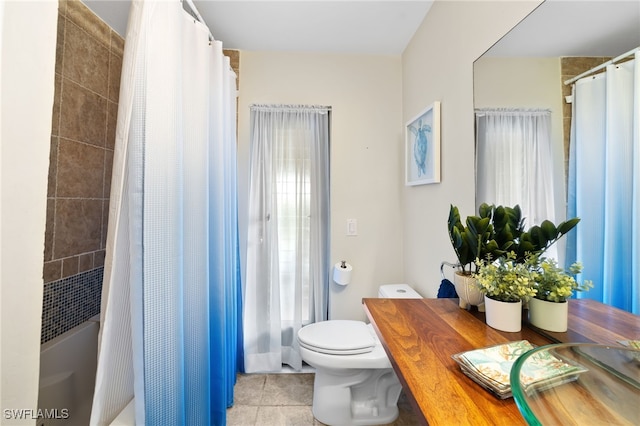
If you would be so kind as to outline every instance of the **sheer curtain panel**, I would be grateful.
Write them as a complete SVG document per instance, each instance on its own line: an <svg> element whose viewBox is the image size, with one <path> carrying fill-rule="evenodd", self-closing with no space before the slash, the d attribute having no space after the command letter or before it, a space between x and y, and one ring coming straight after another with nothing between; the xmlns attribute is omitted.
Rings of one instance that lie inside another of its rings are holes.
<svg viewBox="0 0 640 426"><path fill-rule="evenodd" d="M551 133L551 114L550 110L514 109L477 109L476 114L476 211L482 203L511 206L520 205L527 227L538 225L543 221L548 219L555 223L565 217L559 217L556 202L557 196L565 200L563 188L559 190L557 182L564 182L564 178L555 172ZM552 246L545 255L559 259L556 247Z"/></svg>
<svg viewBox="0 0 640 426"><path fill-rule="evenodd" d="M640 82L640 69L637 65L640 53L636 52L635 59L623 63L609 65L604 73L578 80L573 86L573 113L570 154L569 195L569 213L582 219L576 230L568 256L584 263L582 278L593 280L594 288L585 293L578 293L578 297L591 298L640 315Z"/></svg>
<svg viewBox="0 0 640 426"><path fill-rule="evenodd" d="M476 111L476 130L477 134L476 153L477 169L476 208L484 202L511 206L519 204L527 221L528 226L539 224L546 219L555 218L555 209L553 179L554 179L551 140L551 115L549 110L482 109Z"/></svg>
<svg viewBox="0 0 640 426"><path fill-rule="evenodd" d="M302 365L296 333L304 324L326 320L329 278L329 107L253 105L251 109L251 138L247 261L243 309L245 372L280 371L284 363L298 370Z"/></svg>
<svg viewBox="0 0 640 426"><path fill-rule="evenodd" d="M131 7L123 63L111 192L102 304L98 367L91 423L97 425L109 424L131 401L135 407L135 423L141 425L201 425L224 424L237 372L240 308L236 198L235 107L235 77L218 41L209 41L209 30L184 11L179 1L133 1Z"/></svg>

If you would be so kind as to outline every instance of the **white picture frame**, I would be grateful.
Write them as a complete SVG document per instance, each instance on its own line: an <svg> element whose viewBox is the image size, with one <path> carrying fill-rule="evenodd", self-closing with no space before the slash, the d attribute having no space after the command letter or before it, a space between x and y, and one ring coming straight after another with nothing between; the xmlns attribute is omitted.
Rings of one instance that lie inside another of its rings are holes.
<svg viewBox="0 0 640 426"><path fill-rule="evenodd" d="M440 183L440 101L435 101L416 116L407 122L405 126L405 184L409 186L438 183Z"/></svg>

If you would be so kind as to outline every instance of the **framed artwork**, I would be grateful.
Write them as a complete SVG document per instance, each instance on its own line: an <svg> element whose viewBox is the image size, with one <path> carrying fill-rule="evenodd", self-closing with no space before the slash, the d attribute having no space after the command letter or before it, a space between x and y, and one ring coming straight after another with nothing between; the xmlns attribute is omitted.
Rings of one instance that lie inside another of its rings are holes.
<svg viewBox="0 0 640 426"><path fill-rule="evenodd" d="M409 186L436 183L440 183L440 102L436 101L421 112L417 116L406 123L405 134L405 158L406 180L405 184Z"/></svg>

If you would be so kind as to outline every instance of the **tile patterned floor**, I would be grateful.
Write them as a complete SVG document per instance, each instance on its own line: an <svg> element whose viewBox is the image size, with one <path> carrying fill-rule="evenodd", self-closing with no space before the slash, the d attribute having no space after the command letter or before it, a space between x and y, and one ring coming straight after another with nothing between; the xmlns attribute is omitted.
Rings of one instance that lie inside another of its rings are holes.
<svg viewBox="0 0 640 426"><path fill-rule="evenodd" d="M227 410L227 426L278 426L283 425L312 426L322 426L323 424L314 419L311 411L314 374L310 373L298 374L253 374L239 375L234 390L234 406ZM403 392L398 403L400 414L397 420L390 425L397 426L417 425L418 421Z"/></svg>

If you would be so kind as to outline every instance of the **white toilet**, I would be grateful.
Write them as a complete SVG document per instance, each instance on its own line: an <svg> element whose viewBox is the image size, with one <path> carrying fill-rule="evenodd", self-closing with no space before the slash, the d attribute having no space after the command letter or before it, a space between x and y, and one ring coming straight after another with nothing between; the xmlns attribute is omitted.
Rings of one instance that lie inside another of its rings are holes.
<svg viewBox="0 0 640 426"><path fill-rule="evenodd" d="M298 333L298 338L302 359L316 369L312 409L314 417L322 423L333 426L344 425L374 425L392 423L398 416L397 401L401 391L401 385L372 326L361 321L341 320L330 320L312 324L302 328ZM379 287L378 298L423 298L407 284L390 284Z"/></svg>

